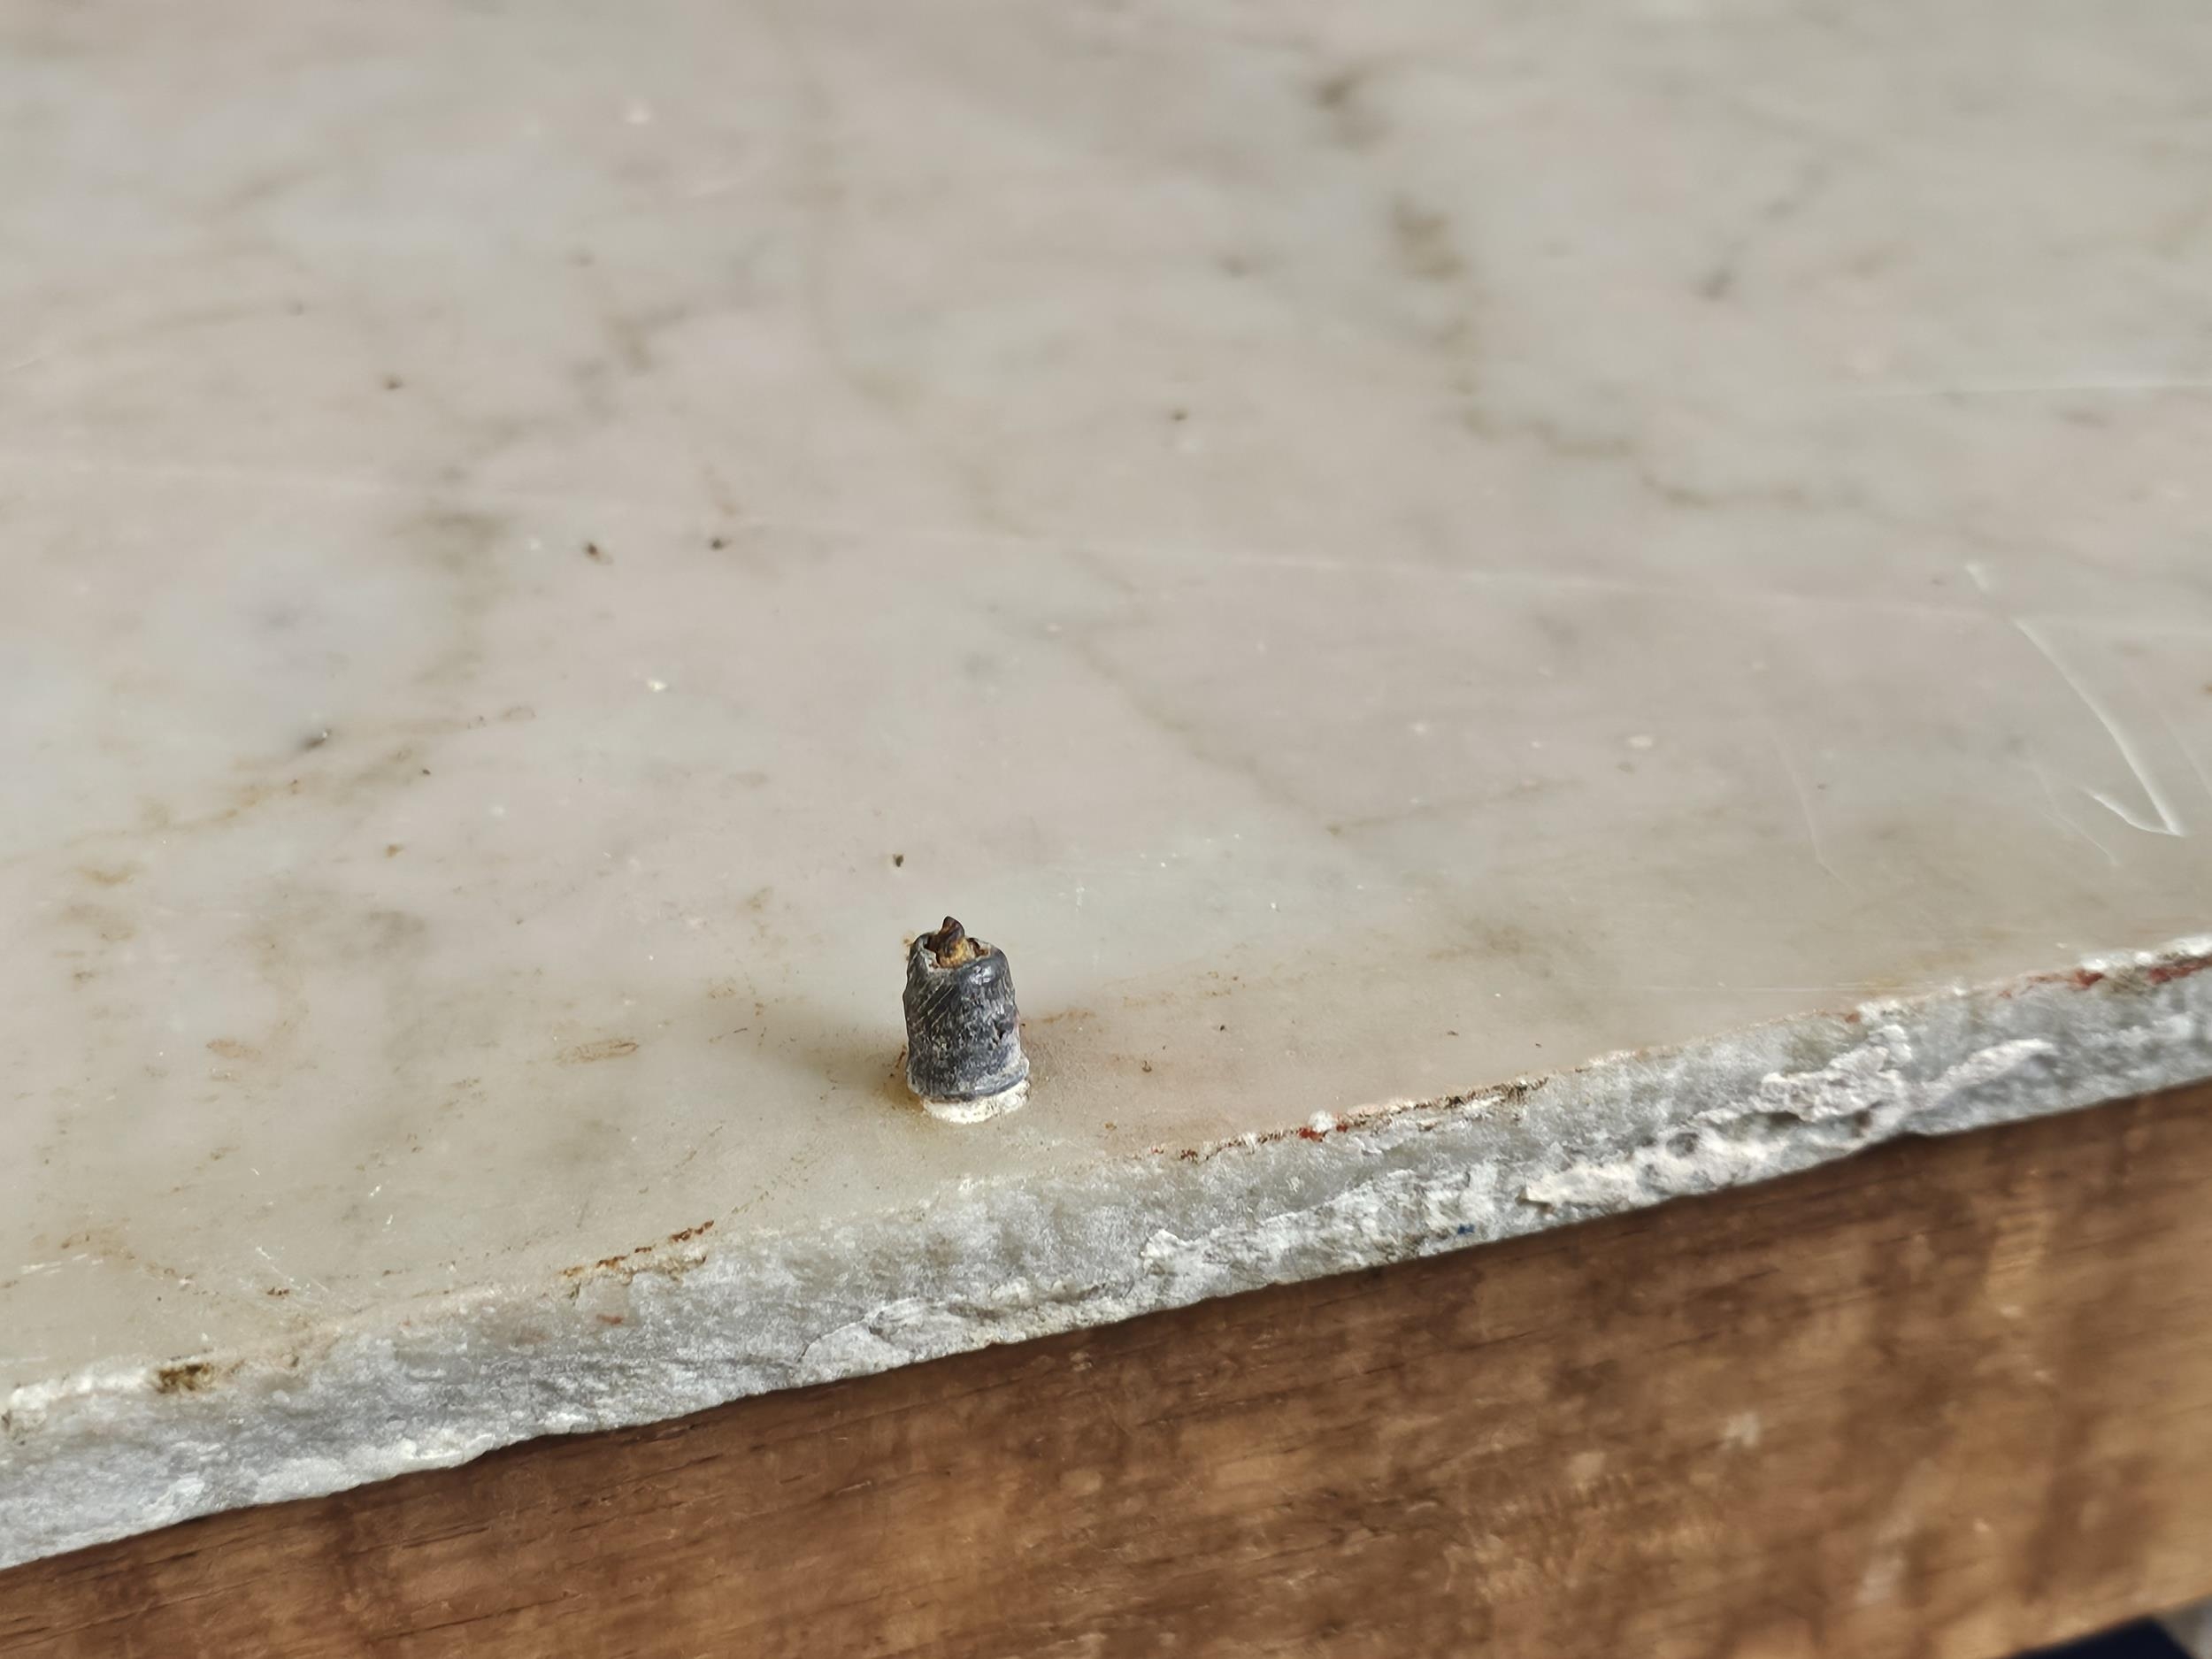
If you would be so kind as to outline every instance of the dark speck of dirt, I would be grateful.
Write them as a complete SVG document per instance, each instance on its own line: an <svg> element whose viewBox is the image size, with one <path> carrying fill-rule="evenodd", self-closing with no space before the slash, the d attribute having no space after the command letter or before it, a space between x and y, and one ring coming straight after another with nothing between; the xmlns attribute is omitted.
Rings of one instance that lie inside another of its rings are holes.
<svg viewBox="0 0 2212 1659"><path fill-rule="evenodd" d="M402 388L404 383L400 376L388 374L384 377L382 381L383 388L388 391L395 391Z"/></svg>
<svg viewBox="0 0 2212 1659"><path fill-rule="evenodd" d="M388 858L396 857L403 849L403 844L397 843L390 843L384 848L384 856Z"/></svg>
<svg viewBox="0 0 2212 1659"><path fill-rule="evenodd" d="M288 1287L280 1286L271 1286L265 1291L265 1295L272 1298L283 1298L288 1297L291 1294L291 1291Z"/></svg>
<svg viewBox="0 0 2212 1659"><path fill-rule="evenodd" d="M586 541L583 550L588 557L597 561L605 562L608 556L595 541Z"/></svg>
<svg viewBox="0 0 2212 1659"><path fill-rule="evenodd" d="M727 545L727 541L726 537L718 535L710 538L709 544L710 549L714 550L724 550Z"/></svg>
<svg viewBox="0 0 2212 1659"><path fill-rule="evenodd" d="M892 856L892 862L895 867L902 867L905 861L905 855L902 853L895 853Z"/></svg>
<svg viewBox="0 0 2212 1659"><path fill-rule="evenodd" d="M1182 408L1175 408L1169 412L1171 420L1179 423L1187 420L1188 417L1188 410Z"/></svg>
<svg viewBox="0 0 2212 1659"><path fill-rule="evenodd" d="M1359 70L1348 68L1329 75L1315 87L1313 96L1316 103L1325 109L1340 108L1349 101L1362 79Z"/></svg>
<svg viewBox="0 0 2212 1659"><path fill-rule="evenodd" d="M1217 1031L1225 1032L1228 1028L1225 1023L1217 1026Z"/></svg>
<svg viewBox="0 0 2212 1659"><path fill-rule="evenodd" d="M1150 1061L1147 1059L1141 1062L1141 1071L1144 1073L1148 1074L1152 1072L1154 1069Z"/></svg>

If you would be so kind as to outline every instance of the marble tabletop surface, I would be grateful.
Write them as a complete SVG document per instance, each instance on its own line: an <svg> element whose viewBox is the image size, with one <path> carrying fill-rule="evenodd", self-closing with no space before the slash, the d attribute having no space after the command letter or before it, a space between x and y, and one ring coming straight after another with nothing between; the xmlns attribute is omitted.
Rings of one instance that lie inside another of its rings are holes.
<svg viewBox="0 0 2212 1659"><path fill-rule="evenodd" d="M2211 1070L2212 738L2212 11L1687 0L1561 5L1081 3L152 5L19 10L0 55L0 143L15 161L0 242L0 1561L485 1450L1747 1179L1892 1133L2045 1110ZM1010 956L1036 1071L1025 1110L974 1129L930 1120L897 1082L902 941L950 911Z"/></svg>

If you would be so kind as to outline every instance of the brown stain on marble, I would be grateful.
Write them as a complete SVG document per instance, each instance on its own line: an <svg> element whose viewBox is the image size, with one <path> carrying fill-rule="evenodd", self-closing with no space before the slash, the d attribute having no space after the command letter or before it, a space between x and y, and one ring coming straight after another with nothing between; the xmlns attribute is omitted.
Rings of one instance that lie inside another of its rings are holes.
<svg viewBox="0 0 2212 1659"><path fill-rule="evenodd" d="M2143 964L2125 964L2102 969L2085 967L2034 973L2016 978L1996 991L1998 997L2009 1000L2026 989L2050 985L2064 985L2085 992L2104 985L2111 995L2139 995L2212 968L2212 956L2173 952Z"/></svg>
<svg viewBox="0 0 2212 1659"><path fill-rule="evenodd" d="M219 1378L218 1368L211 1362L201 1360L173 1362L158 1367L155 1374L155 1388L157 1393L166 1394L200 1392L212 1386Z"/></svg>
<svg viewBox="0 0 2212 1659"><path fill-rule="evenodd" d="M1517 1113L1528 1099L1548 1085L1549 1074L1518 1078L1494 1087L1420 1101L1395 1102L1332 1115L1325 1126L1311 1122L1181 1148L1156 1145L1148 1148L1149 1155L1185 1162L1206 1162L1223 1155L1249 1150L1263 1146L1295 1141L1318 1143L1348 1132L1365 1130L1410 1114L1427 1112L1440 1115L1471 1110L1478 1112L1494 1106ZM1423 1122L1417 1126L1425 1132L1435 1125Z"/></svg>
<svg viewBox="0 0 2212 1659"><path fill-rule="evenodd" d="M573 1046L560 1052L557 1058L558 1063L565 1065L587 1064L625 1056L636 1051L640 1045L636 1041L623 1037L611 1037Z"/></svg>
<svg viewBox="0 0 2212 1659"><path fill-rule="evenodd" d="M662 1240L638 1246L626 1252L564 1269L560 1276L579 1288L583 1280L608 1275L618 1276L626 1282L641 1271L653 1271L678 1279L703 1259L703 1253L693 1251L671 1258L662 1253L695 1241L715 1227L715 1221L710 1218L672 1233Z"/></svg>

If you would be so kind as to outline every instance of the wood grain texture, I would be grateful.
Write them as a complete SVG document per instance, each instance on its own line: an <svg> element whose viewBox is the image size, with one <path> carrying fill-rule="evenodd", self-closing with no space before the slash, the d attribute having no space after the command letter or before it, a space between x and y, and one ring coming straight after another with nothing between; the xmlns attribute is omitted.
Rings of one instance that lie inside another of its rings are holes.
<svg viewBox="0 0 2212 1659"><path fill-rule="evenodd" d="M1995 1656L2212 1590L2212 1087L1944 1141L1901 1143L1807 1175L1426 1262L1225 1300L1107 1328L748 1402L649 1429L540 1443L334 1497L216 1517L0 1574L0 1654L53 1655L1081 1655L1187 1654Z"/></svg>

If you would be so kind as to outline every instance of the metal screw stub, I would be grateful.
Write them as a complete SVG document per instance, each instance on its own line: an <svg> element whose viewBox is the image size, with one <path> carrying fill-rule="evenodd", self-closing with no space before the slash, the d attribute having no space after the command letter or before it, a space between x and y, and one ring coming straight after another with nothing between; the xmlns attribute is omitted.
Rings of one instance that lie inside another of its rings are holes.
<svg viewBox="0 0 2212 1659"><path fill-rule="evenodd" d="M957 920L947 916L939 929L915 939L909 949L903 1002L907 1035L906 1080L928 1111L941 1119L963 1125L980 1122L1021 1106L1027 1095L1029 1067L1020 1042L1018 1010L1007 958L996 947L970 937Z"/></svg>

